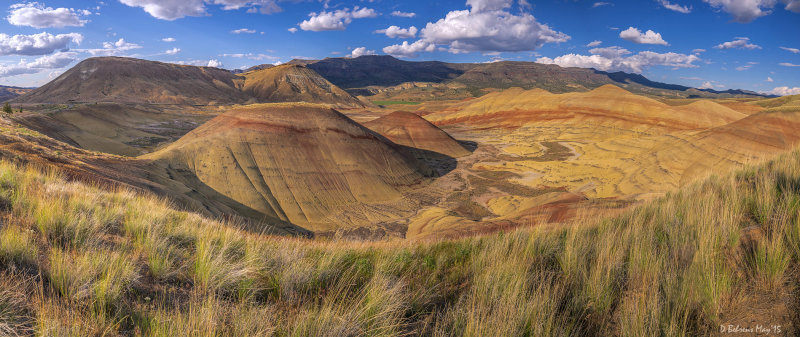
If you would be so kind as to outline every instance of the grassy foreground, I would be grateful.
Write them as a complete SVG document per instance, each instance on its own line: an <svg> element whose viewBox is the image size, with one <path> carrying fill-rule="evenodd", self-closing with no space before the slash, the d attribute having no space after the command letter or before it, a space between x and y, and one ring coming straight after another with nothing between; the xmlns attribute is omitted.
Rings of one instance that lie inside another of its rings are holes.
<svg viewBox="0 0 800 337"><path fill-rule="evenodd" d="M0 335L75 336L131 335L136 336L394 336L398 335L469 336L690 336L713 333L723 322L723 315L757 295L791 291L790 273L800 258L800 151L771 162L707 180L613 218L559 229L527 229L453 241L364 243L322 242L264 236L238 230L236 226L175 210L164 200L122 189L110 191L63 179L57 174L0 161Z"/></svg>

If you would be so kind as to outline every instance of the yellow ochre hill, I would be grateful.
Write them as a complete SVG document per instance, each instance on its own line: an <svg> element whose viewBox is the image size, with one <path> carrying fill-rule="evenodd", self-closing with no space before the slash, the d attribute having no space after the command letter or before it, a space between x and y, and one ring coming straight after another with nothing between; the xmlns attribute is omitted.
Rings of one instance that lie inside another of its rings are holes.
<svg viewBox="0 0 800 337"><path fill-rule="evenodd" d="M302 65L285 64L274 67L252 71L239 75L243 78L236 80L245 93L255 98L259 102L265 103L270 102L301 102L329 104L337 108L360 108L366 105L359 100L322 77L314 71Z"/></svg>
<svg viewBox="0 0 800 337"><path fill-rule="evenodd" d="M417 203L405 197L403 192L425 183L432 170L423 163L419 162L403 149L338 112L324 106L293 103L252 105L233 109L209 121L162 150L142 157L165 164L165 170L189 172L199 181L227 197L269 216L278 218L314 231L328 231L349 227L361 226L410 214Z"/></svg>

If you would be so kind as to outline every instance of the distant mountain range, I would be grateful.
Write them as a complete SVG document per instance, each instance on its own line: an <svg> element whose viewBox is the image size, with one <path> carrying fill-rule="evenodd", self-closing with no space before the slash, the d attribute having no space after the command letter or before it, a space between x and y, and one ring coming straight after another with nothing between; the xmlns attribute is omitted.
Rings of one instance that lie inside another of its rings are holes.
<svg viewBox="0 0 800 337"><path fill-rule="evenodd" d="M332 84L312 70L303 66L287 65L276 67L255 67L253 71L242 74L236 74L220 68L191 66L120 57L101 57L84 60L49 83L15 99L19 103L92 103L96 102L205 105L224 104L244 104L274 102L295 102L326 103L341 107L363 107L362 103L356 98Z"/></svg>
<svg viewBox="0 0 800 337"><path fill-rule="evenodd" d="M718 91L709 89L701 89L652 81L641 75L622 72L607 72L583 68L564 68L557 65L549 65L530 62L506 61L490 63L449 63L434 61L415 62L400 60L390 56L369 55L356 58L328 58L321 60L291 60L290 64L302 64L314 70L334 84L352 92L356 89L374 86L392 86L407 82L425 82L461 84L473 89L521 87L525 89L540 88L556 93L594 89L606 84L614 84L635 93L664 96L693 97L706 97L710 98L742 96L765 96L756 92L741 90Z"/></svg>

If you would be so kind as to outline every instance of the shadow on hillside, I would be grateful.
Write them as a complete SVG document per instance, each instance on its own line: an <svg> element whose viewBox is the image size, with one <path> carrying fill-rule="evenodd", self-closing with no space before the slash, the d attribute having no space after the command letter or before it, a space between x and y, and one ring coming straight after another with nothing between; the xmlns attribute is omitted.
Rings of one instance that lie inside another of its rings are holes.
<svg viewBox="0 0 800 337"><path fill-rule="evenodd" d="M297 236L311 238L315 237L313 232L289 222L269 216L224 195L204 183L190 170L173 166L166 163L152 162L149 167L150 174L149 179L161 185L160 187L148 186L149 190L158 194L167 196L171 199L185 208L197 211L202 210L216 217L228 220L228 222L243 230L259 234L269 234Z"/></svg>
<svg viewBox="0 0 800 337"><path fill-rule="evenodd" d="M400 145L401 148L409 153L418 160L426 164L430 168L430 172L422 172L425 176L432 177L440 177L454 170L457 166L457 160L454 158L447 155L432 151L406 146Z"/></svg>
<svg viewBox="0 0 800 337"><path fill-rule="evenodd" d="M456 140L459 144L469 151L472 152L473 152L477 149L478 145L478 143L474 141L462 140Z"/></svg>

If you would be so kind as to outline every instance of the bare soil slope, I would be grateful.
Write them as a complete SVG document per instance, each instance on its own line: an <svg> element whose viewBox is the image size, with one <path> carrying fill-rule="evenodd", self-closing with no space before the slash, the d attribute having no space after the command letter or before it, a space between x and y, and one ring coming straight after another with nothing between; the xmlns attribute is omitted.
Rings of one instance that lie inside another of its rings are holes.
<svg viewBox="0 0 800 337"><path fill-rule="evenodd" d="M334 85L311 69L301 65L286 64L275 67L251 71L241 75L243 79L242 90L247 94L253 97L259 102L301 102L330 104L338 108L356 108L365 107L362 102L345 91Z"/></svg>
<svg viewBox="0 0 800 337"><path fill-rule="evenodd" d="M198 181L187 185L201 184L266 215L279 218L314 231L328 231L346 227L365 226L407 215L416 207L414 201L405 197L403 191L424 183L431 169L414 159L400 147L349 119L335 110L323 106L304 104L265 104L236 108L213 119L164 149L143 157L162 164L172 177L184 176Z"/></svg>
<svg viewBox="0 0 800 337"><path fill-rule="evenodd" d="M465 148L447 133L416 114L404 111L396 111L374 120L362 124L372 130L386 137L395 143L418 149L430 151L446 155L455 158L462 157L470 154L470 151Z"/></svg>
<svg viewBox="0 0 800 337"><path fill-rule="evenodd" d="M135 156L150 152L161 144L172 142L213 117L207 114L167 111L160 110L158 106L146 105L129 105L101 103L95 104L76 105L60 109L15 115L13 118L22 125L74 146L80 147L84 149L120 155Z"/></svg>

